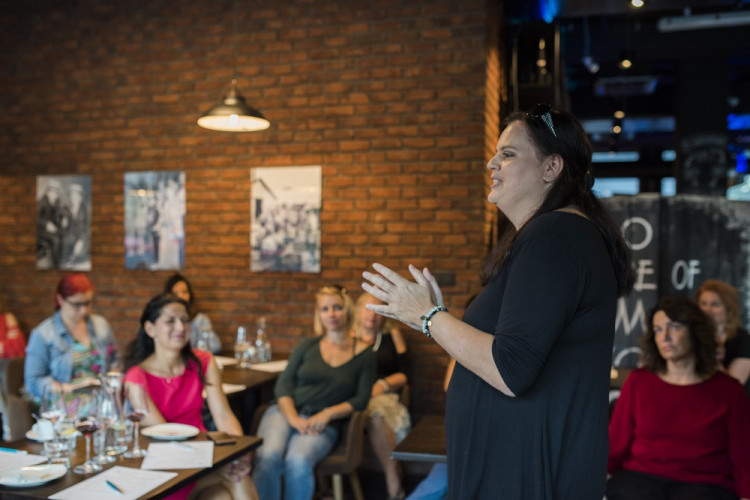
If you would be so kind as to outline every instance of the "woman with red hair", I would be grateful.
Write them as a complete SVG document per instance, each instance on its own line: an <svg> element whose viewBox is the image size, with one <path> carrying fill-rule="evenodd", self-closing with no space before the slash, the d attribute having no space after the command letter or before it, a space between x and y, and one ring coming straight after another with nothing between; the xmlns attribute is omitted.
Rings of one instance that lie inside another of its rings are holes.
<svg viewBox="0 0 750 500"><path fill-rule="evenodd" d="M26 351L25 370L25 382L27 392L37 399L41 398L46 387L52 387L67 393L77 388L98 383L98 375L112 369L117 360L116 344L109 324L102 316L91 313L94 294L94 287L84 274L75 273L63 277L58 284L55 297L56 313L45 320L32 330Z"/></svg>
<svg viewBox="0 0 750 500"><path fill-rule="evenodd" d="M715 279L709 279L702 284L695 294L695 300L703 311L713 320L716 327L716 337L720 347L719 352L719 360L723 369L730 375L737 379L745 388L746 393L750 398L750 334L741 326L739 294L737 288L723 281Z"/></svg>

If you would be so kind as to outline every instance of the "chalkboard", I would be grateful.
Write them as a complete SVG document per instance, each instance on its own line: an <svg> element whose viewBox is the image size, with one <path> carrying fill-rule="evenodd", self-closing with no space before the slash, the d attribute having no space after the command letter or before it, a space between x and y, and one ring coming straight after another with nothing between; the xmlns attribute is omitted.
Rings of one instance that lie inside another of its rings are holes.
<svg viewBox="0 0 750 500"><path fill-rule="evenodd" d="M636 283L633 291L629 296L619 299L613 357L613 366L635 368L639 357L638 340L646 329L646 315L658 298L666 293L677 292L692 298L697 288L707 279L718 279L728 282L739 289L744 326L750 323L750 203L745 201L732 201L719 197L688 195L664 197L653 193L629 197L613 197L602 201L622 229L633 254L633 262L636 273Z"/></svg>

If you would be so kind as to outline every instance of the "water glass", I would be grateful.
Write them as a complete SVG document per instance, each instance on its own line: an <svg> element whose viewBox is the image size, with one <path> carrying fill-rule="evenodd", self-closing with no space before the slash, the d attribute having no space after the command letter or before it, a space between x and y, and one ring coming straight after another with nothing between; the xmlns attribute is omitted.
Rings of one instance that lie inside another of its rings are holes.
<svg viewBox="0 0 750 500"><path fill-rule="evenodd" d="M69 469L70 467L70 458L71 450L68 438L56 437L58 438L51 439L44 442L44 453L48 458L49 464L60 464Z"/></svg>
<svg viewBox="0 0 750 500"><path fill-rule="evenodd" d="M127 451L128 443L132 441L132 435L133 423L128 420L121 419L114 423L110 428L114 438L114 445L107 448L107 454L112 455L118 455Z"/></svg>

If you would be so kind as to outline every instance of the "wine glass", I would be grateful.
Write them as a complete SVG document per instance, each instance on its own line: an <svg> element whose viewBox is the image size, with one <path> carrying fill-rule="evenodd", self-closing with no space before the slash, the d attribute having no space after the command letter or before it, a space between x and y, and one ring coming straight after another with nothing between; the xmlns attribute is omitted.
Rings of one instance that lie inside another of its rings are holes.
<svg viewBox="0 0 750 500"><path fill-rule="evenodd" d="M65 415L65 405L62 392L51 383L44 388L40 406L40 416L44 419L48 420L52 423L53 433L53 438L57 438L58 434L56 427L57 421Z"/></svg>
<svg viewBox="0 0 750 500"><path fill-rule="evenodd" d="M98 390L94 390L90 388L84 391L79 391L72 402L76 409L75 414L75 428L85 436L86 450L86 459L84 463L76 466L73 471L78 474L89 474L101 471L103 467L91 459L91 438L94 432L99 429L100 425L99 420Z"/></svg>
<svg viewBox="0 0 750 500"><path fill-rule="evenodd" d="M98 413L99 429L94 437L95 439L95 449L96 455L92 460L98 464L103 465L115 462L116 458L108 454L106 449L107 433L109 428L115 424L119 418L119 414L116 402L114 397L107 389L98 391L98 397L97 401L98 407Z"/></svg>
<svg viewBox="0 0 750 500"><path fill-rule="evenodd" d="M125 458L142 458L146 456L147 452L140 448L139 439L139 434L140 422L148 413L148 406L145 389L141 386L134 384L130 384L126 386L126 398L124 402L124 409L126 418L134 423L133 438L133 444L132 449L124 453Z"/></svg>

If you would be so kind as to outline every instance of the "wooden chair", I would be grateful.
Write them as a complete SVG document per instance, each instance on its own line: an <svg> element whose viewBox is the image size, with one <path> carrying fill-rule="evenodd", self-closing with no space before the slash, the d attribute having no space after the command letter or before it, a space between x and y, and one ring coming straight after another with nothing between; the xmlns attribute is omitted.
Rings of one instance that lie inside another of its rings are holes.
<svg viewBox="0 0 750 500"><path fill-rule="evenodd" d="M24 438L26 433L32 426L31 412L29 402L22 397L20 391L24 383L24 367L25 357L15 357L0 360L0 413L2 413L2 435L3 439L10 442L19 440Z"/></svg>
<svg viewBox="0 0 750 500"><path fill-rule="evenodd" d="M364 500L363 494L357 473L357 469L361 463L364 446L364 432L366 420L365 412L355 411L349 418L347 423L343 426L339 441L330 454L317 464L315 472L319 479L318 484L321 484L320 478L331 476L335 500L344 500L343 485L343 475L348 475L353 493L357 500ZM256 433L262 417L269 405L261 405L255 409L251 428L252 434Z"/></svg>

